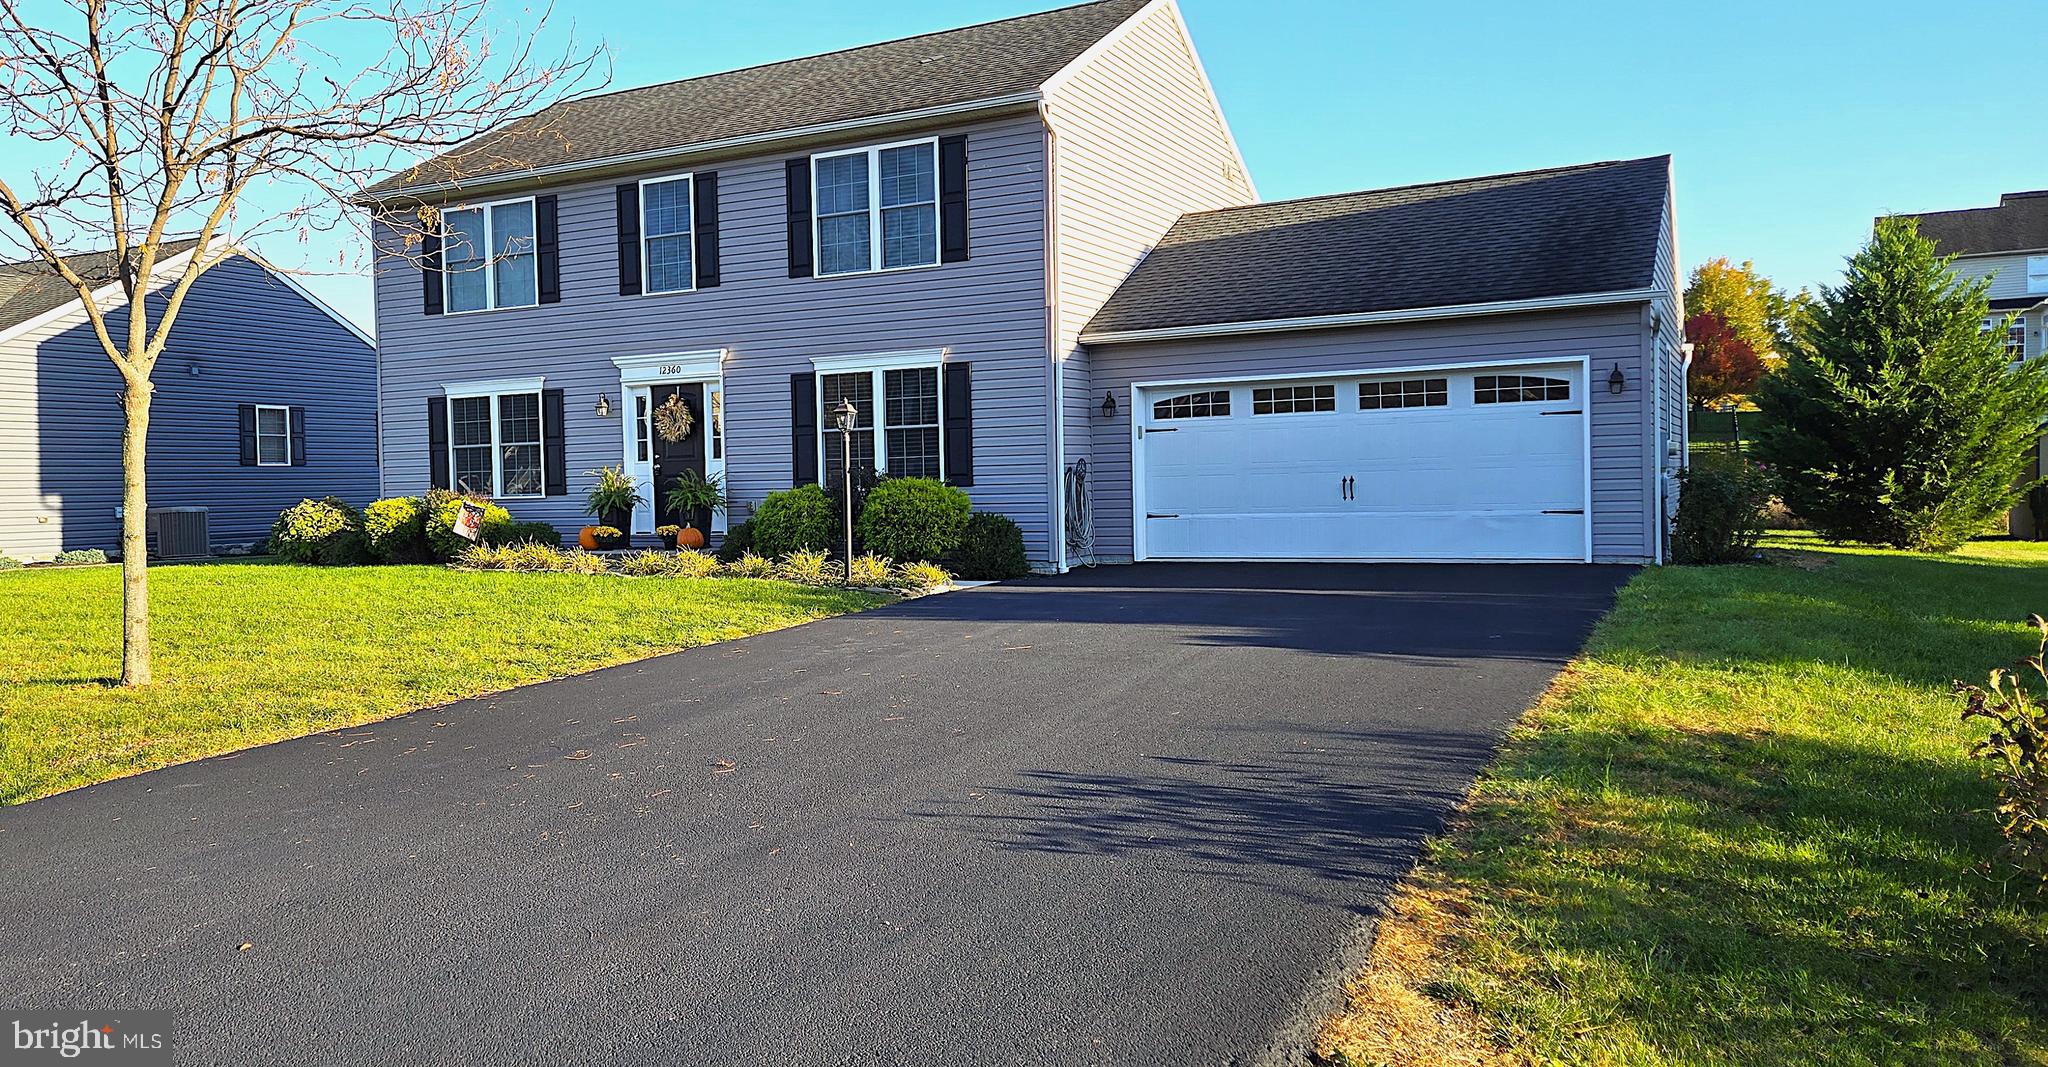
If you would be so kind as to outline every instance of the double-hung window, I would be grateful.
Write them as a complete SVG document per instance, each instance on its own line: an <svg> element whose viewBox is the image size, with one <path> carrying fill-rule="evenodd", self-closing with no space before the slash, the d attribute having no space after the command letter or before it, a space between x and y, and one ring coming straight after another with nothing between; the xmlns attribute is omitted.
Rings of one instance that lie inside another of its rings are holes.
<svg viewBox="0 0 2048 1067"><path fill-rule="evenodd" d="M644 181L640 184L642 220L641 226L644 290L648 294L686 292L696 289L694 262L693 178L689 175Z"/></svg>
<svg viewBox="0 0 2048 1067"><path fill-rule="evenodd" d="M290 438L291 434L289 407L256 405L255 413L256 466L291 466Z"/></svg>
<svg viewBox="0 0 2048 1067"><path fill-rule="evenodd" d="M814 214L817 246L816 273L820 276L873 272L933 266L939 263L938 156L936 139L817 156L813 158Z"/></svg>
<svg viewBox="0 0 2048 1067"><path fill-rule="evenodd" d="M528 198L442 212L442 248L445 306L450 313L537 306L538 256L534 200Z"/></svg>
<svg viewBox="0 0 2048 1067"><path fill-rule="evenodd" d="M851 438L853 467L891 476L943 479L941 377L939 364L866 368L837 372L822 372L818 375L819 419L823 482L836 486L842 469L842 434L835 425L833 411L843 399L854 404L857 414Z"/></svg>
<svg viewBox="0 0 2048 1067"><path fill-rule="evenodd" d="M2023 317L2015 316L2008 320L2003 317L1995 316L1984 319L1982 332L1987 334L1997 332L2001 334L2001 344L2004 355L2010 360L2017 362L2025 358L2026 325Z"/></svg>
<svg viewBox="0 0 2048 1067"><path fill-rule="evenodd" d="M457 395L448 397L449 446L454 489L499 498L536 497L544 494L542 406L541 393L537 390L479 395Z"/></svg>

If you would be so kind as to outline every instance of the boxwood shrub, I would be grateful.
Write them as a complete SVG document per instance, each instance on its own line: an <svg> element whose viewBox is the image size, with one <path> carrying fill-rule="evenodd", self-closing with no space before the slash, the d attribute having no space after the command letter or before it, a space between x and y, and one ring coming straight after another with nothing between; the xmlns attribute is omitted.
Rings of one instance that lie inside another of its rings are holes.
<svg viewBox="0 0 2048 1067"><path fill-rule="evenodd" d="M376 561L390 563L418 563L431 559L431 551L426 540L424 503L420 498L408 496L375 501L365 508L362 515L365 544L369 556Z"/></svg>
<svg viewBox="0 0 2048 1067"><path fill-rule="evenodd" d="M975 512L968 518L949 563L949 569L961 579L986 581L1011 579L1028 575L1031 570L1025 551L1021 530L1014 521L1003 515L986 512Z"/></svg>
<svg viewBox="0 0 2048 1067"><path fill-rule="evenodd" d="M362 521L355 509L338 498L330 496L321 500L304 500L282 512L274 524L269 544L272 553L288 562L327 565L359 564L365 557Z"/></svg>
<svg viewBox="0 0 2048 1067"><path fill-rule="evenodd" d="M832 497L821 486L810 484L789 490L769 494L759 507L750 521L754 540L753 551L770 558L778 558L799 551L830 551L839 538Z"/></svg>
<svg viewBox="0 0 2048 1067"><path fill-rule="evenodd" d="M957 548L973 507L966 491L929 478L885 479L868 493L859 513L856 532L866 550L901 562L932 562L945 558Z"/></svg>
<svg viewBox="0 0 2048 1067"><path fill-rule="evenodd" d="M510 514L505 508L487 499L476 497L466 498L443 490L428 495L425 523L426 540L434 558L441 560L454 560L473 544L454 532L454 523L465 500L483 507L484 517L481 525L479 543L493 545L506 543L508 530L514 524Z"/></svg>
<svg viewBox="0 0 2048 1067"><path fill-rule="evenodd" d="M754 527L751 519L732 526L725 535L716 552L716 557L719 562L729 564L737 560L743 555L753 550L754 544Z"/></svg>
<svg viewBox="0 0 2048 1067"><path fill-rule="evenodd" d="M1673 529L1672 550L1675 561L1682 564L1715 564L1745 562L1755 557L1755 547L1764 530L1771 493L1770 481L1763 473L1738 461L1726 462L1697 462L1680 472L1680 496Z"/></svg>

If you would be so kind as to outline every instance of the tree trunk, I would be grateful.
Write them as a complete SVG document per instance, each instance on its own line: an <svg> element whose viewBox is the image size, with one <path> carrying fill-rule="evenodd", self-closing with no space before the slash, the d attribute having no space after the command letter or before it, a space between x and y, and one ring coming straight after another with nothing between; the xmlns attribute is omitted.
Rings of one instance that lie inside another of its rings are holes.
<svg viewBox="0 0 2048 1067"><path fill-rule="evenodd" d="M145 468L149 410L152 386L146 377L129 377L123 399L125 422L122 450L123 479L121 548L123 587L123 653L121 681L124 686L142 686L151 683L151 651L149 637L146 524L147 504Z"/></svg>

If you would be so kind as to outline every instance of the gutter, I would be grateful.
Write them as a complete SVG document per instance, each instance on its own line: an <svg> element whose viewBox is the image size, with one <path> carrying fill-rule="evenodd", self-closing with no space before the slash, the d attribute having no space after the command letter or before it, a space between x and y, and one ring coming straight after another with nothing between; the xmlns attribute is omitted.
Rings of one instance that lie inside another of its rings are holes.
<svg viewBox="0 0 2048 1067"><path fill-rule="evenodd" d="M397 200L422 198L434 194L464 192L537 181L570 174L595 177L607 170L639 169L656 162L677 162L702 156L838 135L885 126L998 113L1040 104L1043 95L1035 90L1025 93L745 135L687 145L648 150L455 181L433 181L364 192L350 200L356 206L371 207Z"/></svg>
<svg viewBox="0 0 2048 1067"><path fill-rule="evenodd" d="M1080 339L1085 344L1107 344L1226 337L1392 323L1401 323L1642 303L1667 295L1663 289L1651 287L1622 291L1384 311L1212 324L1200 324L1135 330L1084 331Z"/></svg>

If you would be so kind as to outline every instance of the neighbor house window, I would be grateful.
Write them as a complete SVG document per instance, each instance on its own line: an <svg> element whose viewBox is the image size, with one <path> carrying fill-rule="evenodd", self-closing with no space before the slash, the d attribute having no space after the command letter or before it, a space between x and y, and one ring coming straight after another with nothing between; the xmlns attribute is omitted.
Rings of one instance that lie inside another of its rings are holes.
<svg viewBox="0 0 2048 1067"><path fill-rule="evenodd" d="M290 445L290 411L288 407L257 405L255 411L255 425L257 466L291 466Z"/></svg>
<svg viewBox="0 0 2048 1067"><path fill-rule="evenodd" d="M1521 375L1485 375L1474 378L1475 393L1474 401L1480 404L1570 400L1570 387L1567 379Z"/></svg>
<svg viewBox="0 0 2048 1067"><path fill-rule="evenodd" d="M2016 362L2025 359L2026 324L2023 318L2016 316L2009 321L2001 317L1992 317L1984 320L1983 333L2002 332L2002 351L2007 358Z"/></svg>
<svg viewBox="0 0 2048 1067"><path fill-rule="evenodd" d="M448 398L449 437L454 487L459 491L499 498L536 497L544 494L541 393L537 391Z"/></svg>
<svg viewBox="0 0 2048 1067"><path fill-rule="evenodd" d="M646 280L644 292L651 294L692 291L696 286L693 259L692 177L686 176L646 181L641 183L643 276Z"/></svg>
<svg viewBox="0 0 2048 1067"><path fill-rule="evenodd" d="M837 485L841 468L842 436L834 424L833 410L843 399L853 402L858 412L852 438L852 465L892 477L943 478L940 367L931 365L819 374L818 380L824 482Z"/></svg>
<svg viewBox="0 0 2048 1067"><path fill-rule="evenodd" d="M1448 406L1448 378L1428 378L1396 381L1373 381L1360 384L1360 410L1376 410L1418 407Z"/></svg>
<svg viewBox="0 0 2048 1067"><path fill-rule="evenodd" d="M534 200L529 198L443 212L443 272L446 306L450 313L537 306L537 251Z"/></svg>
<svg viewBox="0 0 2048 1067"><path fill-rule="evenodd" d="M1334 412L1336 408L1336 387L1334 383L1254 388L1252 392L1253 416L1261 415L1324 412Z"/></svg>
<svg viewBox="0 0 2048 1067"><path fill-rule="evenodd" d="M2032 294L2048 293L2048 256L2028 256L2026 265L2027 281L2027 293Z"/></svg>
<svg viewBox="0 0 2048 1067"><path fill-rule="evenodd" d="M814 210L817 242L816 272L821 276L933 266L939 262L938 163L935 139L813 157Z"/></svg>
<svg viewBox="0 0 2048 1067"><path fill-rule="evenodd" d="M1230 393L1226 390L1215 390L1190 393L1164 398L1154 403L1154 420L1162 420L1216 417L1227 417L1230 413Z"/></svg>

